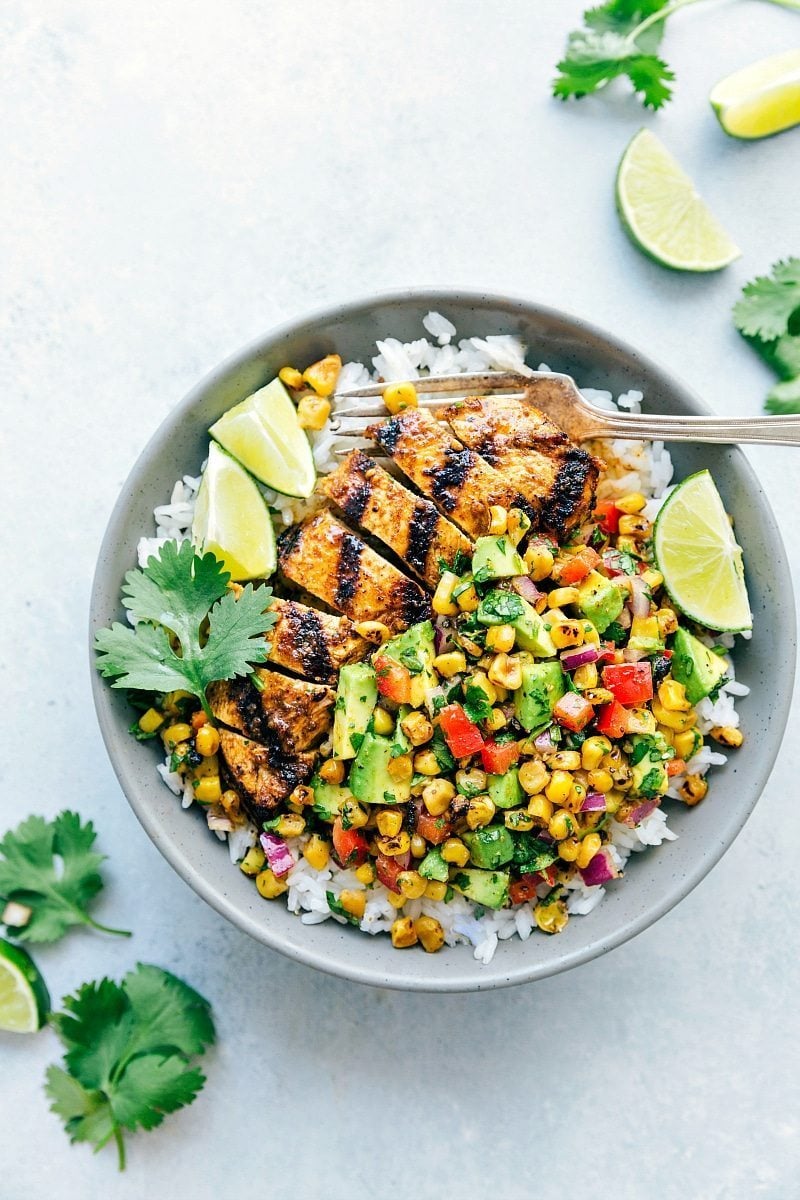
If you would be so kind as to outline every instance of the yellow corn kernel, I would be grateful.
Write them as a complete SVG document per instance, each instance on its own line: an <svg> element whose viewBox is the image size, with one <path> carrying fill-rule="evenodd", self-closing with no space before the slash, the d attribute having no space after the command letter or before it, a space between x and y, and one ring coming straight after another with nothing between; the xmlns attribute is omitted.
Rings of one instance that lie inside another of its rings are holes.
<svg viewBox="0 0 800 1200"><path fill-rule="evenodd" d="M663 639L677 631L679 623L677 615L671 608L661 606L655 613L660 637Z"/></svg>
<svg viewBox="0 0 800 1200"><path fill-rule="evenodd" d="M505 507L498 505L490 506L490 522L488 530L488 535L502 535L507 532L508 520L508 512Z"/></svg>
<svg viewBox="0 0 800 1200"><path fill-rule="evenodd" d="M551 801L543 794L532 795L529 801L527 810L530 816L537 822L547 825L552 817L554 811L554 807Z"/></svg>
<svg viewBox="0 0 800 1200"><path fill-rule="evenodd" d="M401 871L397 878L397 884L402 895L409 899L419 899L424 893L428 882L415 870Z"/></svg>
<svg viewBox="0 0 800 1200"><path fill-rule="evenodd" d="M630 734L636 734L651 735L656 732L656 721L652 712L643 706L630 709L627 715L626 732Z"/></svg>
<svg viewBox="0 0 800 1200"><path fill-rule="evenodd" d="M485 791L487 784L487 773L481 768L474 767L467 769L459 769L455 776L456 788L461 791L466 795Z"/></svg>
<svg viewBox="0 0 800 1200"><path fill-rule="evenodd" d="M257 875L255 880L257 889L260 895L266 899L273 899L285 893L288 889L288 884L282 879L276 876L271 869L264 869Z"/></svg>
<svg viewBox="0 0 800 1200"><path fill-rule="evenodd" d="M538 759L533 759L522 763L519 769L519 782L524 791L531 796L543 791L550 781L550 775L544 763Z"/></svg>
<svg viewBox="0 0 800 1200"><path fill-rule="evenodd" d="M391 714L384 708L378 706L373 711L373 725L375 733L384 736L390 735L394 731L395 725L395 721Z"/></svg>
<svg viewBox="0 0 800 1200"><path fill-rule="evenodd" d="M597 667L595 663L585 663L575 670L572 677L575 685L578 689L583 691L597 687L599 679Z"/></svg>
<svg viewBox="0 0 800 1200"><path fill-rule="evenodd" d="M331 406L329 401L318 396L304 395L299 401L297 408L298 422L301 428L314 431L322 430L330 416Z"/></svg>
<svg viewBox="0 0 800 1200"><path fill-rule="evenodd" d="M411 837L411 843L410 847L412 856L418 859L422 858L427 854L428 848L426 840L420 835L415 833Z"/></svg>
<svg viewBox="0 0 800 1200"><path fill-rule="evenodd" d="M259 844L248 849L239 866L241 871L248 876L256 876L263 868L265 860L265 853Z"/></svg>
<svg viewBox="0 0 800 1200"><path fill-rule="evenodd" d="M436 880L432 880L427 883L424 894L425 899L437 902L444 900L447 892L447 883Z"/></svg>
<svg viewBox="0 0 800 1200"><path fill-rule="evenodd" d="M355 798L346 798L342 803L340 809L340 813L344 826L355 829L364 828L367 824L369 819L368 814Z"/></svg>
<svg viewBox="0 0 800 1200"><path fill-rule="evenodd" d="M220 803L225 813L233 818L238 817L240 810L240 798L238 793L232 789L227 789L222 792L220 799Z"/></svg>
<svg viewBox="0 0 800 1200"><path fill-rule="evenodd" d="M480 601L476 590L472 581L461 585L454 590L453 598L462 612L473 612L477 610Z"/></svg>
<svg viewBox="0 0 800 1200"><path fill-rule="evenodd" d="M551 626L559 622L567 620L566 614L560 609L556 607L550 607L542 614L544 622Z"/></svg>
<svg viewBox="0 0 800 1200"><path fill-rule="evenodd" d="M564 807L573 812L579 812L586 797L587 792L585 786L582 782L575 780L570 790L569 796L564 802Z"/></svg>
<svg viewBox="0 0 800 1200"><path fill-rule="evenodd" d="M550 900L545 903L538 903L534 909L533 915L538 927L543 933L556 934L562 931L568 922L569 917L565 903L560 900Z"/></svg>
<svg viewBox="0 0 800 1200"><path fill-rule="evenodd" d="M658 698L654 698L651 702L652 713L658 722L679 733L690 729L696 724L697 716L694 711L678 712L667 710Z"/></svg>
<svg viewBox="0 0 800 1200"><path fill-rule="evenodd" d="M303 856L312 868L316 870L321 870L328 864L330 851L328 842L317 834L312 834L303 848Z"/></svg>
<svg viewBox="0 0 800 1200"><path fill-rule="evenodd" d="M142 732L147 733L155 733L165 720L164 714L151 707L139 718L138 725Z"/></svg>
<svg viewBox="0 0 800 1200"><path fill-rule="evenodd" d="M672 734L673 739L672 743L676 752L676 756L687 761L695 755L699 750L703 743L701 736L696 730L691 729L684 732Z"/></svg>
<svg viewBox="0 0 800 1200"><path fill-rule="evenodd" d="M580 754L582 767L586 770L593 770L599 766L603 757L611 751L611 743L606 737L597 735L589 737L582 743Z"/></svg>
<svg viewBox="0 0 800 1200"><path fill-rule="evenodd" d="M422 915L414 923L414 931L425 952L434 953L441 949L445 940L444 930L440 922L431 916Z"/></svg>
<svg viewBox="0 0 800 1200"><path fill-rule="evenodd" d="M494 684L490 681L486 672L480 670L474 672L469 681L470 687L475 687L483 692L489 704L492 705L496 703L498 699L498 692Z"/></svg>
<svg viewBox="0 0 800 1200"><path fill-rule="evenodd" d="M589 771L587 775L587 781L589 788L593 791L605 794L613 790L614 782L610 772L606 769L598 768Z"/></svg>
<svg viewBox="0 0 800 1200"><path fill-rule="evenodd" d="M580 848L576 860L576 864L580 870L586 868L601 848L602 840L599 834L595 833L588 833L580 843Z"/></svg>
<svg viewBox="0 0 800 1200"><path fill-rule="evenodd" d="M494 803L488 795L479 795L470 799L466 817L468 827L472 830L481 828L490 823L495 814L496 808Z"/></svg>
<svg viewBox="0 0 800 1200"><path fill-rule="evenodd" d="M334 391L337 380L342 367L342 362L339 354L330 354L310 366L303 372L303 380L310 385L319 396L327 397Z"/></svg>
<svg viewBox="0 0 800 1200"><path fill-rule="evenodd" d="M654 568L649 568L642 573L641 578L651 591L654 592L661 587L664 581L663 574Z"/></svg>
<svg viewBox="0 0 800 1200"><path fill-rule="evenodd" d="M436 615L449 616L457 615L460 610L457 604L453 599L453 592L460 582L459 577L450 571L444 571L440 578L433 596L432 605Z"/></svg>
<svg viewBox="0 0 800 1200"><path fill-rule="evenodd" d="M407 948L416 944L418 940L418 936L414 927L414 923L410 917L398 917L393 923L391 927L391 937L393 948Z"/></svg>
<svg viewBox="0 0 800 1200"><path fill-rule="evenodd" d="M580 769L582 764L582 760L581 753L576 750L561 750L548 755L547 760L548 766L553 770L572 771Z"/></svg>
<svg viewBox="0 0 800 1200"><path fill-rule="evenodd" d="M641 515L636 514L632 515L623 515L619 520L618 526L620 535L631 538L638 541L644 539L649 536L652 527L651 522Z"/></svg>
<svg viewBox="0 0 800 1200"><path fill-rule="evenodd" d="M504 817L504 823L507 829L518 831L528 831L534 828L535 823L534 818L525 810L521 809L505 810Z"/></svg>
<svg viewBox="0 0 800 1200"><path fill-rule="evenodd" d="M328 759L319 767L319 776L327 783L336 785L341 784L344 777L344 763L338 760Z"/></svg>
<svg viewBox="0 0 800 1200"><path fill-rule="evenodd" d="M403 814L398 810L385 809L378 812L376 819L377 827L381 835L388 837L392 837L399 833L402 827L403 819Z"/></svg>
<svg viewBox="0 0 800 1200"><path fill-rule="evenodd" d="M395 782L409 782L415 771L410 753L397 756L390 760L387 766L388 773Z"/></svg>
<svg viewBox="0 0 800 1200"><path fill-rule="evenodd" d="M487 729L491 732L496 732L504 728L508 724L508 719L502 709L494 707L491 712L485 723Z"/></svg>
<svg viewBox="0 0 800 1200"><path fill-rule="evenodd" d="M163 731L162 736L163 741L167 749L174 750L179 743L187 741L192 737L192 730L190 725L184 722L180 722L171 725Z"/></svg>
<svg viewBox="0 0 800 1200"><path fill-rule="evenodd" d="M658 640L659 636L658 623L655 616L649 616L645 617L634 617L631 624L631 636Z"/></svg>
<svg viewBox="0 0 800 1200"><path fill-rule="evenodd" d="M433 663L434 667L438 674L446 678L465 672L467 668L467 663L465 655L462 651L450 651L436 656Z"/></svg>
<svg viewBox="0 0 800 1200"><path fill-rule="evenodd" d="M359 882L367 886L373 883L375 879L375 869L370 861L364 863L354 871L354 873Z"/></svg>
<svg viewBox="0 0 800 1200"><path fill-rule="evenodd" d="M589 645L600 645L600 635L592 622L582 619L582 624L584 635L584 644Z"/></svg>
<svg viewBox="0 0 800 1200"><path fill-rule="evenodd" d="M358 635L371 642L378 645L382 644L391 638L391 631L385 623L375 620L368 620L355 623L353 628Z"/></svg>
<svg viewBox="0 0 800 1200"><path fill-rule="evenodd" d="M384 390L383 399L385 406L390 413L394 415L411 408L418 408L419 401L416 387L411 383L398 383L391 385Z"/></svg>
<svg viewBox="0 0 800 1200"><path fill-rule="evenodd" d="M425 786L422 792L423 805L432 816L439 816L446 812L455 794L455 787L451 782L442 778L438 778L433 780Z"/></svg>
<svg viewBox="0 0 800 1200"><path fill-rule="evenodd" d="M658 688L658 698L666 710L684 712L690 709L691 705L687 698L684 685L676 680L670 678L663 681Z"/></svg>
<svg viewBox="0 0 800 1200"><path fill-rule="evenodd" d="M598 706L612 702L614 699L614 694L609 690L601 687L588 689L584 694L586 699L594 706Z"/></svg>
<svg viewBox="0 0 800 1200"><path fill-rule="evenodd" d="M222 791L219 775L212 775L198 780L194 789L195 800L202 804L209 804L218 802L221 797Z"/></svg>
<svg viewBox="0 0 800 1200"><path fill-rule="evenodd" d="M290 366L285 366L279 370L278 376L282 383L295 390L301 388L303 384L303 374L298 370Z"/></svg>
<svg viewBox="0 0 800 1200"><path fill-rule="evenodd" d="M744 736L741 730L732 726L716 726L711 729L711 736L718 742L728 747L737 748L743 744Z"/></svg>
<svg viewBox="0 0 800 1200"><path fill-rule="evenodd" d="M560 842L569 837L575 832L575 820L573 814L563 808L559 808L553 814L548 824L548 831L555 840Z"/></svg>
<svg viewBox="0 0 800 1200"><path fill-rule="evenodd" d="M528 570L529 575L534 582L541 582L550 576L554 565L554 556L546 546L534 544L527 549L523 560Z"/></svg>
<svg viewBox="0 0 800 1200"><path fill-rule="evenodd" d="M462 840L458 838L447 838L441 847L441 851L444 861L450 864L461 867L465 866L469 859L469 853L468 849Z"/></svg>
<svg viewBox="0 0 800 1200"><path fill-rule="evenodd" d="M551 638L557 649L583 645L584 640L584 631L581 621L557 620L552 626L550 633Z"/></svg>
<svg viewBox="0 0 800 1200"><path fill-rule="evenodd" d="M376 839L378 847L381 853L389 857L393 857L406 854L410 849L410 836L407 831L401 830L398 834L390 836L380 836Z"/></svg>
<svg viewBox="0 0 800 1200"><path fill-rule="evenodd" d="M544 790L547 797L554 805L563 805L568 797L573 785L573 780L572 775L565 771L561 770L557 770L552 773L551 777Z"/></svg>
<svg viewBox="0 0 800 1200"><path fill-rule="evenodd" d="M512 691L520 687L522 683L522 664L520 658L504 653L498 653L488 671L488 677L491 682Z"/></svg>
<svg viewBox="0 0 800 1200"><path fill-rule="evenodd" d="M203 759L192 768L193 777L198 780L213 776L219 776L220 769L217 755L211 755ZM177 747L176 753L180 751L180 747Z"/></svg>
<svg viewBox="0 0 800 1200"><path fill-rule="evenodd" d="M300 808L314 803L315 798L313 789L309 785L300 784L291 793L289 799L289 803L293 804Z"/></svg>
<svg viewBox="0 0 800 1200"><path fill-rule="evenodd" d="M577 588L572 586L563 586L555 589L549 593L548 600L551 606L560 608L565 605L574 604L578 602L580 594Z"/></svg>
<svg viewBox="0 0 800 1200"><path fill-rule="evenodd" d="M350 915L360 920L364 915L367 897L365 891L360 889L343 889L340 893L338 899L343 909Z"/></svg>
<svg viewBox="0 0 800 1200"><path fill-rule="evenodd" d="M218 730L212 725L206 722L197 732L195 736L195 748L200 755L207 758L216 754L219 748L220 742L220 736Z"/></svg>
<svg viewBox="0 0 800 1200"><path fill-rule="evenodd" d="M512 545L516 547L531 527L531 520L529 516L519 508L513 508L508 511L507 534Z"/></svg>
<svg viewBox="0 0 800 1200"><path fill-rule="evenodd" d="M689 774L679 792L681 797L687 805L692 806L696 805L706 796L708 789L708 785L705 779L699 774Z"/></svg>
<svg viewBox="0 0 800 1200"><path fill-rule="evenodd" d="M414 772L432 777L440 774L440 768L436 756L432 750L422 750L414 756L413 765Z"/></svg>
<svg viewBox="0 0 800 1200"><path fill-rule="evenodd" d="M566 862L573 862L577 859L580 849L580 843L576 837L571 836L558 843L558 852L561 859Z"/></svg>
<svg viewBox="0 0 800 1200"><path fill-rule="evenodd" d="M172 715L176 715L181 709L184 702L189 701L196 703L196 698L190 693L184 690L175 690L165 695L162 707L165 713Z"/></svg>
<svg viewBox="0 0 800 1200"><path fill-rule="evenodd" d="M624 798L624 794L617 789L613 789L605 794L606 812L612 816L617 812Z"/></svg>
<svg viewBox="0 0 800 1200"><path fill-rule="evenodd" d="M297 814L286 814L280 816L274 831L281 837L287 838L300 836L305 830L306 822L304 818Z"/></svg>
<svg viewBox="0 0 800 1200"><path fill-rule="evenodd" d="M420 746L430 741L434 732L432 724L422 712L412 710L401 722L401 728L413 746Z"/></svg>
<svg viewBox="0 0 800 1200"><path fill-rule="evenodd" d="M401 894L387 890L386 898L391 905L396 909L402 909L406 902L406 897Z"/></svg>
<svg viewBox="0 0 800 1200"><path fill-rule="evenodd" d="M635 492L624 494L621 498L614 500L614 504L622 513L632 515L640 513L645 507L647 502L643 494Z"/></svg>
<svg viewBox="0 0 800 1200"><path fill-rule="evenodd" d="M514 627L508 624L501 624L503 625L492 626L487 630L486 639L486 645L487 649L506 653L512 650L515 644L516 634Z"/></svg>

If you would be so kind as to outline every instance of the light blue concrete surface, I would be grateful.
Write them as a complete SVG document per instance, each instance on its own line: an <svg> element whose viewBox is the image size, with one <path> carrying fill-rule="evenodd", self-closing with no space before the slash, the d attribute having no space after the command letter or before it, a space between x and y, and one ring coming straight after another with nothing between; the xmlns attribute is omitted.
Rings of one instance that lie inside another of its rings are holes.
<svg viewBox="0 0 800 1200"><path fill-rule="evenodd" d="M3 416L2 760L3 827L32 810L52 814L68 804L96 820L109 862L100 918L136 929L132 943L77 932L38 956L56 998L85 979L121 974L138 958L182 973L213 1001L220 1034L200 1100L153 1133L130 1138L128 1173L118 1178L113 1155L70 1146L41 1094L43 1069L59 1055L51 1033L0 1044L0 1198L10 1200L298 1198L578 1197L671 1200L798 1195L797 719L766 792L746 830L706 883L652 930L602 960L536 986L488 995L431 997L383 993L329 979L257 947L205 907L170 870L132 817L106 760L90 706L84 633L91 573L107 515L131 463L167 408L216 362L273 324L316 305L399 285L440 284L505 290L582 313L672 366L722 412L757 413L771 376L736 336L728 314L743 281L799 250L800 130L753 146L727 140L704 99L715 79L754 58L800 42L800 16L757 2L704 5L675 17L664 51L677 73L677 101L655 118L621 92L566 108L549 99L548 81L581 0L427 0L169 0L7 0L0 11L0 263L0 388ZM614 216L611 184L622 147L642 123L654 127L681 159L743 249L743 258L722 275L694 278L664 272L631 249ZM797 563L798 455L766 448L753 453Z"/></svg>

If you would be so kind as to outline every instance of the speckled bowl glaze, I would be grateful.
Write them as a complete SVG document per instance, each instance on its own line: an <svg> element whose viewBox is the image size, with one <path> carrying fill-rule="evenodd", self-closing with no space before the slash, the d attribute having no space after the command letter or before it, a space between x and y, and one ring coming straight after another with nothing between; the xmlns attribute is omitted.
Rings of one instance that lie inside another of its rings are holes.
<svg viewBox="0 0 800 1200"><path fill-rule="evenodd" d="M785 551L771 510L752 468L738 448L678 444L672 449L677 478L709 467L736 522L737 535L743 547L755 622L753 639L737 646L736 675L752 689L738 705L751 749L731 756L726 766L715 770L709 799L693 811L672 804L670 822L680 838L632 858L622 882L610 885L603 903L589 916L572 919L562 935L502 942L488 967L475 962L470 947L446 948L434 955L392 949L388 936L369 936L332 921L306 927L279 902L265 904L249 881L230 862L226 847L211 835L199 810L183 811L155 772L158 747L137 743L127 732L132 715L123 694L108 687L92 669L94 699L105 744L123 789L145 831L183 879L224 917L265 945L319 969L362 983L421 991L476 991L531 981L574 967L615 947L647 928L690 892L721 858L754 808L776 757L788 715L795 662L795 620ZM225 410L265 383L284 363L308 363L334 350L347 359L370 359L376 338L391 335L407 341L422 335L422 317L433 308L451 318L461 336L513 333L525 339L531 364L543 361L589 386L607 388L616 394L633 387L644 391L644 409L675 414L709 412L705 404L672 375L629 346L588 323L536 304L479 293L419 291L382 296L321 311L276 329L214 371L169 413L133 467L111 516L100 553L91 599L90 634L121 616L120 587L125 572L135 563L137 539L152 528L152 508L166 499L176 477L197 471L206 451L208 426Z"/></svg>

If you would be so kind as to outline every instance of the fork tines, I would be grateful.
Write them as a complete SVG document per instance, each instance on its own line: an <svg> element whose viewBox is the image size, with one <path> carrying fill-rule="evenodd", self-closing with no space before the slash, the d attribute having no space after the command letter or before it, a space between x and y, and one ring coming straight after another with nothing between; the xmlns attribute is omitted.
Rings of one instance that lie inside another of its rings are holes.
<svg viewBox="0 0 800 1200"><path fill-rule="evenodd" d="M522 398L527 377L521 373L506 371L491 371L482 373L430 376L404 381L383 381L361 387L337 391L333 396L334 417L376 418L387 415L385 408L378 403L374 406L348 405L347 401L382 396L386 389L402 382L412 383L417 390L420 406L433 409L451 404L471 396L495 392L502 392Z"/></svg>

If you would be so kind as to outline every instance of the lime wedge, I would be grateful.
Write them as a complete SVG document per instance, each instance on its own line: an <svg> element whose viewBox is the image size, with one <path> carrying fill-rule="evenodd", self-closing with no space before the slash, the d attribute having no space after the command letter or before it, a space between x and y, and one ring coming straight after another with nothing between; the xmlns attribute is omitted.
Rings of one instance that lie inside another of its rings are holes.
<svg viewBox="0 0 800 1200"><path fill-rule="evenodd" d="M222 561L235 582L270 576L276 567L276 552L274 532L271 517L265 501L255 482L242 466L213 441L209 448L209 455L198 493L192 529L192 541L202 550L211 552Z"/></svg>
<svg viewBox="0 0 800 1200"><path fill-rule="evenodd" d="M0 1030L17 1033L29 1033L37 1031L45 1024L50 1008L50 998L44 980L28 954L21 948L0 938Z"/></svg>
<svg viewBox="0 0 800 1200"><path fill-rule="evenodd" d="M709 101L723 129L731 136L742 139L757 139L775 134L800 123L800 49L794 49L758 61L730 75L715 85L710 94Z"/></svg>
<svg viewBox="0 0 800 1200"><path fill-rule="evenodd" d="M741 253L697 193L691 180L657 138L649 130L643 129L634 136L621 159L616 180L616 203L623 225L636 246L660 264L676 270L699 272L716 271L728 265Z"/></svg>
<svg viewBox="0 0 800 1200"><path fill-rule="evenodd" d="M282 382L276 379L226 412L210 429L211 435L258 479L270 488L287 495L306 498L312 493L315 483L315 470L309 441L299 423L296 409Z"/></svg>
<svg viewBox="0 0 800 1200"><path fill-rule="evenodd" d="M659 512L654 529L654 551L658 567L664 578L664 585L675 605L689 618L715 631L740 631L752 628L752 619L743 570L741 547L737 543L721 498L709 472L704 470L686 478L670 495Z"/></svg>

